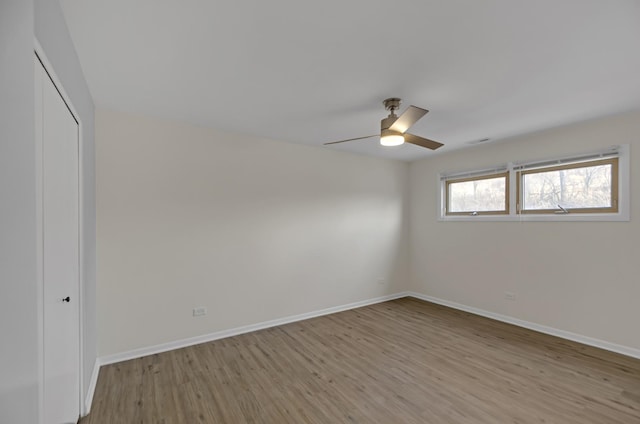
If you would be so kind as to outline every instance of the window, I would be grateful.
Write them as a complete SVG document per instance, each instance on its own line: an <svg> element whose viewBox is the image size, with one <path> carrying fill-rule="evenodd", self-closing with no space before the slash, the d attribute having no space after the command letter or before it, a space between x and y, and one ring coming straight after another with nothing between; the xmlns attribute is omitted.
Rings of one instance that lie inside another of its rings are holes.
<svg viewBox="0 0 640 424"><path fill-rule="evenodd" d="M484 170L440 174L439 220L447 221L471 220L488 221L626 221L630 219L629 158L629 145L623 145L581 155L526 162L515 162Z"/></svg>
<svg viewBox="0 0 640 424"><path fill-rule="evenodd" d="M517 173L518 187L518 212L523 214L530 213L616 213L618 209L618 157L610 159L589 161L524 170Z"/></svg>
<svg viewBox="0 0 640 424"><path fill-rule="evenodd" d="M485 175L463 178L454 178L446 180L446 215L462 215L507 214L509 205L509 183L508 172L504 173Z"/></svg>

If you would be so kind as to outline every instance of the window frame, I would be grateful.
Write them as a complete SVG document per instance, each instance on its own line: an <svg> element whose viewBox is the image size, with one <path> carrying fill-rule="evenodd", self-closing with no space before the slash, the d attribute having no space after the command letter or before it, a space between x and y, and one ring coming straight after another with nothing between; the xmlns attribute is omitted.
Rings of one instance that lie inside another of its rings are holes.
<svg viewBox="0 0 640 424"><path fill-rule="evenodd" d="M444 212L445 216L460 216L499 215L508 215L510 207L510 178L509 171L507 170L503 172L485 173L472 176L448 178L444 180ZM450 201L449 202L451 184L499 178L504 176L505 182L505 205L504 210L486 211L474 211L452 212L449 211Z"/></svg>
<svg viewBox="0 0 640 424"><path fill-rule="evenodd" d="M516 171L516 213L524 215L527 214L566 214L574 213L581 214L607 214L618 213L619 198L619 157L615 156L606 159L586 160L552 166L543 166L525 169ZM522 193L524 185L524 176L532 174L572 169L594 167L593 166L611 164L611 207L582 208L572 208L561 205L563 208L547 209L524 209Z"/></svg>
<svg viewBox="0 0 640 424"><path fill-rule="evenodd" d="M484 222L549 222L553 221L562 222L627 222L631 220L630 163L631 157L629 144L612 146L589 152L578 153L572 155L549 157L541 159L505 163L500 165L454 172L438 171L436 183L437 193L435 205L437 222L463 222L467 221ZM570 164L581 164L603 160L613 159L617 158L617 172L613 169L612 182L617 188L617 195L615 191L612 199L616 199L617 212L609 208L608 212L596 211L600 208L588 208L579 214L577 210L566 209L568 214L561 210L547 210L537 213L518 213L520 183L517 177L519 172L531 169L561 166L565 167ZM446 193L448 189L446 182L475 177L500 174L508 172L509 190L509 204L508 213L492 214L485 213L481 214L460 213L453 215L446 215L447 198Z"/></svg>

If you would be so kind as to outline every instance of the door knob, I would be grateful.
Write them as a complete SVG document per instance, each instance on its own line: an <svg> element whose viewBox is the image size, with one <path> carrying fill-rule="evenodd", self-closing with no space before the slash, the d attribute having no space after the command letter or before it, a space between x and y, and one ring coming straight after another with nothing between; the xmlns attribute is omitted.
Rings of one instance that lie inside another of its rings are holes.
<svg viewBox="0 0 640 424"><path fill-rule="evenodd" d="M65 298L60 299L63 301L61 302L70 302L70 297L68 296Z"/></svg>

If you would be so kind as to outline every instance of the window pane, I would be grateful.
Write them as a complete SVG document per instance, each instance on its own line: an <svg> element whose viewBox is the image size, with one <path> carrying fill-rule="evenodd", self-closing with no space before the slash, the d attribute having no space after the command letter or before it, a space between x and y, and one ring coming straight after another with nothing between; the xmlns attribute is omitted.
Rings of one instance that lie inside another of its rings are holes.
<svg viewBox="0 0 640 424"><path fill-rule="evenodd" d="M557 210L559 205L567 209L592 208L608 208L612 206L612 164L607 164L600 165L570 168L524 174L522 179L523 197L523 210Z"/></svg>
<svg viewBox="0 0 640 424"><path fill-rule="evenodd" d="M478 179L461 182L453 182L449 183L448 203L448 213L472 212L495 211L505 211L506 199L506 176L500 176L502 177Z"/></svg>

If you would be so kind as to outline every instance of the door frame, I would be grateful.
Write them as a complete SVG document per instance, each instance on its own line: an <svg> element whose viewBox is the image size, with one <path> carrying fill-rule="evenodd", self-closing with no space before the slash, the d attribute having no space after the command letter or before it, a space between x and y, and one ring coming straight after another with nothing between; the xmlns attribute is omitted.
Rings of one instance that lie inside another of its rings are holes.
<svg viewBox="0 0 640 424"><path fill-rule="evenodd" d="M78 401L80 417L88 413L84 399L84 323L84 306L85 302L84 285L85 280L84 269L84 226L83 207L84 201L83 136L83 123L70 97L65 90L52 65L38 40L34 38L34 60L40 62L78 125L78 263L78 286L79 300L78 304L79 322L78 334L79 338L79 374L79 397ZM44 424L44 268L43 264L44 258L43 221L44 223L43 202L43 151L42 138L34 134L35 144L36 176L36 238L37 260L37 298L38 332L38 424ZM34 85L36 80L35 67L34 68ZM36 122L42 118L36 117Z"/></svg>

